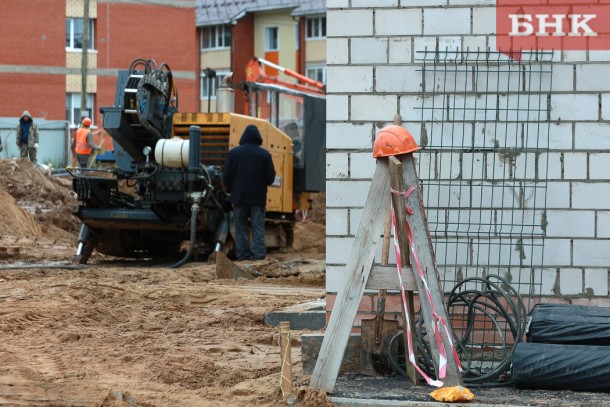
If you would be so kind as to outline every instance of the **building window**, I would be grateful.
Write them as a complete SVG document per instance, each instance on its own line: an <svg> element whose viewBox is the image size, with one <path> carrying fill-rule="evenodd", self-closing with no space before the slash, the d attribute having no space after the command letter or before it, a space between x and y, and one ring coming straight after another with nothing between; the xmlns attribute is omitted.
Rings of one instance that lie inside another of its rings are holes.
<svg viewBox="0 0 610 407"><path fill-rule="evenodd" d="M216 77L212 78L207 78L203 72L201 74L201 79L200 84L201 87L200 92L202 100L208 98L208 91L211 80L210 98L216 98L216 90L222 83L224 79L229 72L230 71L216 71Z"/></svg>
<svg viewBox="0 0 610 407"><path fill-rule="evenodd" d="M306 76L309 78L325 84L326 82L326 66L321 65L317 66L307 66L306 69Z"/></svg>
<svg viewBox="0 0 610 407"><path fill-rule="evenodd" d="M265 27L265 51L279 51L279 27Z"/></svg>
<svg viewBox="0 0 610 407"><path fill-rule="evenodd" d="M227 25L217 25L213 26L203 27L201 31L201 46L202 50L210 49L214 49L225 48L231 47L231 28Z"/></svg>
<svg viewBox="0 0 610 407"><path fill-rule="evenodd" d="M306 18L306 39L318 39L326 37L326 17L317 17L313 18Z"/></svg>
<svg viewBox="0 0 610 407"><path fill-rule="evenodd" d="M87 111L81 113L81 93L66 93L66 120L74 125L78 125L83 117L89 117L94 121L93 108L93 100L94 102L93 94L87 93L86 104Z"/></svg>
<svg viewBox="0 0 610 407"><path fill-rule="evenodd" d="M66 18L66 48L73 50L82 50L83 46L83 18ZM94 20L89 18L88 46L88 50L94 50Z"/></svg>

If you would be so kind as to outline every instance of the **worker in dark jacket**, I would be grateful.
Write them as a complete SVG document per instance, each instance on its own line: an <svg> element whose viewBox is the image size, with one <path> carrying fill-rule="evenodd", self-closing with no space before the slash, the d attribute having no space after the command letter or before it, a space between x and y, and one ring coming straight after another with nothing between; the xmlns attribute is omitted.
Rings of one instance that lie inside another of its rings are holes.
<svg viewBox="0 0 610 407"><path fill-rule="evenodd" d="M275 170L270 153L262 147L262 137L256 125L248 125L241 136L240 145L230 150L224 167L223 178L230 192L230 200L233 205L236 236L237 260L260 260L266 258L265 229L265 211L267 187L273 183L275 178ZM252 235L251 245L248 237L248 217L251 221Z"/></svg>
<svg viewBox="0 0 610 407"><path fill-rule="evenodd" d="M32 163L37 163L37 152L39 140L39 131L37 126L29 112L26 109L22 114L17 127L16 139L16 143L20 150L20 157L23 159L29 158Z"/></svg>

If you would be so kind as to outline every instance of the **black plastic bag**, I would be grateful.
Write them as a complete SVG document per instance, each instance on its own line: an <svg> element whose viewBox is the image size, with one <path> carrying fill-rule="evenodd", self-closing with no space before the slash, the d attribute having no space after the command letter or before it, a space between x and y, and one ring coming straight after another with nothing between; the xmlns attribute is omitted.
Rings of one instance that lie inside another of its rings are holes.
<svg viewBox="0 0 610 407"><path fill-rule="evenodd" d="M567 344L610 345L610 308L560 304L537 304L530 313L531 319L527 336L528 342Z"/></svg>
<svg viewBox="0 0 610 407"><path fill-rule="evenodd" d="M610 347L603 346L569 345L530 343L518 343L516 348L513 360L513 378L515 386L522 389L568 390L598 392L610 392Z"/></svg>

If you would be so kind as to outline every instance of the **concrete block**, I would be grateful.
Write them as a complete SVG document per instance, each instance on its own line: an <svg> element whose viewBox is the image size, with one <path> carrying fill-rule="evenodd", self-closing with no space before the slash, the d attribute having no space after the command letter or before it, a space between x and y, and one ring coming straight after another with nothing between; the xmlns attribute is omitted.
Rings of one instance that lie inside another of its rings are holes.
<svg viewBox="0 0 610 407"><path fill-rule="evenodd" d="M536 176L536 155L533 153L522 153L517 156L515 160L514 172L513 177L518 180L534 180Z"/></svg>
<svg viewBox="0 0 610 407"><path fill-rule="evenodd" d="M364 153L350 153L350 175L351 179L372 179L375 171L376 165L376 160L372 156L372 152L368 152Z"/></svg>
<svg viewBox="0 0 610 407"><path fill-rule="evenodd" d="M485 179L485 159L486 153L462 153L462 180L481 180Z"/></svg>
<svg viewBox="0 0 610 407"><path fill-rule="evenodd" d="M528 95L507 95L509 96L500 95L498 103L499 115L499 120L502 121L536 122L545 121L547 116L547 96L538 94L530 94ZM519 81L513 81L511 87L513 91L519 85Z"/></svg>
<svg viewBox="0 0 610 407"><path fill-rule="evenodd" d="M567 152L563 154L563 171L564 179L569 180L582 180L587 178L587 153L569 153Z"/></svg>
<svg viewBox="0 0 610 407"><path fill-rule="evenodd" d="M470 201L470 195L471 191L467 182L456 181L449 185L445 184L441 185L429 185L426 189L426 195L422 195L427 197L427 207L436 208L442 207L443 208L459 208L469 205Z"/></svg>
<svg viewBox="0 0 610 407"><path fill-rule="evenodd" d="M609 292L608 277L608 268L598 269L590 269L588 268L584 270L584 287L585 293L589 295L604 296L608 296Z"/></svg>
<svg viewBox="0 0 610 407"><path fill-rule="evenodd" d="M557 269L535 269L535 279L537 279L540 274L541 282L541 295L559 295L559 275Z"/></svg>
<svg viewBox="0 0 610 407"><path fill-rule="evenodd" d="M479 51L484 52L487 48L487 36L464 36L462 42L463 40L463 50L471 53Z"/></svg>
<svg viewBox="0 0 610 407"><path fill-rule="evenodd" d="M544 263L545 266L553 267L554 266L559 267L571 264L571 258L570 239L547 239L543 241L539 239L535 239L533 240L525 240L525 259L523 259L523 264L538 266Z"/></svg>
<svg viewBox="0 0 610 407"><path fill-rule="evenodd" d="M508 235L512 233L519 233L525 236L542 236L544 232L542 222L543 224L543 210L509 210L503 210L499 209L495 211L495 218L494 222L495 226L495 233L502 235Z"/></svg>
<svg viewBox="0 0 610 407"><path fill-rule="evenodd" d="M326 179L336 179L338 178L347 179L349 174L349 167L348 163L349 157L347 153L330 153L330 152L326 154Z"/></svg>
<svg viewBox="0 0 610 407"><path fill-rule="evenodd" d="M531 89L549 90L550 88L548 81L550 76L552 77L552 92L566 92L573 91L575 88L574 72L575 64L566 64L558 63L553 66L552 76L543 72L539 75L541 82L539 86L535 83L536 77L532 75L531 84L526 77L526 84Z"/></svg>
<svg viewBox="0 0 610 407"><path fill-rule="evenodd" d="M610 150L610 123L577 123L575 125L575 132L574 136L575 148L577 150Z"/></svg>
<svg viewBox="0 0 610 407"><path fill-rule="evenodd" d="M573 138L572 123L551 123L548 129L549 140L548 149L571 150L573 147ZM542 137L540 141L540 146L544 147L544 138ZM545 135L547 130L545 129L540 132L541 136ZM527 146L531 148L533 146L529 145ZM531 140L533 143L534 139Z"/></svg>
<svg viewBox="0 0 610 407"><path fill-rule="evenodd" d="M575 183L572 184L572 207L576 209L595 209L599 210L604 209L610 209L610 184L605 182L589 183Z"/></svg>
<svg viewBox="0 0 610 407"><path fill-rule="evenodd" d="M600 180L608 180L608 166L610 162L610 153L590 153L589 156L589 168L588 177L589 179Z"/></svg>
<svg viewBox="0 0 610 407"><path fill-rule="evenodd" d="M543 153L538 156L538 171L537 175L538 179L560 180L562 176L562 155L559 153Z"/></svg>
<svg viewBox="0 0 610 407"><path fill-rule="evenodd" d="M300 304L276 311L270 311L264 314L264 324L272 326L278 326L281 321L289 321L291 330L318 330L323 329L326 325L326 321L325 300L319 300Z"/></svg>
<svg viewBox="0 0 610 407"><path fill-rule="evenodd" d="M437 264L441 266L448 265L467 265L473 254L473 250L468 240L459 241L459 242L454 239L451 241L447 241L436 237L434 245L434 250Z"/></svg>
<svg viewBox="0 0 610 407"><path fill-rule="evenodd" d="M502 92L517 91L522 84L519 72L515 70L508 64L500 64L484 68L480 68L475 74L475 84L477 92Z"/></svg>
<svg viewBox="0 0 610 407"><path fill-rule="evenodd" d="M334 65L345 64L349 64L349 43L348 39L344 38L327 38L326 45L327 43L327 62L328 66Z"/></svg>
<svg viewBox="0 0 610 407"><path fill-rule="evenodd" d="M551 97L551 120L571 121L572 120L577 121L594 120L598 120L598 96L593 94L553 94Z"/></svg>
<svg viewBox="0 0 610 407"><path fill-rule="evenodd" d="M462 36L442 36L438 37L438 49L442 51L449 51L450 54L446 56L448 60L454 60L460 57L459 53L462 49Z"/></svg>
<svg viewBox="0 0 610 407"><path fill-rule="evenodd" d="M589 54L588 59L590 61L610 61L610 53L606 50L589 50Z"/></svg>
<svg viewBox="0 0 610 407"><path fill-rule="evenodd" d="M344 236L348 234L348 209L326 209L326 232L327 236Z"/></svg>
<svg viewBox="0 0 610 407"><path fill-rule="evenodd" d="M482 266L500 266L505 267L518 265L520 263L519 252L515 250L517 249L514 241L513 244L508 244L504 241L500 242L500 240L494 239L473 239L473 263Z"/></svg>
<svg viewBox="0 0 610 407"><path fill-rule="evenodd" d="M497 4L497 0L448 0L448 4L451 5L457 5L476 6L480 5L484 6L487 5L491 5L495 6ZM494 18L495 20L495 15Z"/></svg>
<svg viewBox="0 0 610 407"><path fill-rule="evenodd" d="M545 208L549 205L544 204L544 200L546 197L546 191L547 191L545 183L537 182L524 182L522 186L524 187L519 191L521 203L525 209L540 209Z"/></svg>
<svg viewBox="0 0 610 407"><path fill-rule="evenodd" d="M475 123L474 128L474 142L476 147L489 149L490 148L494 148L499 151L505 149L509 149L513 150L521 147L521 134L523 130L520 123L485 122L481 123ZM485 120L491 120L490 113L489 111L484 119Z"/></svg>
<svg viewBox="0 0 610 407"><path fill-rule="evenodd" d="M490 101L489 98L482 94L472 95L465 96L461 94L456 94L458 95L448 97L449 107L448 120L453 121L482 121L489 120L495 117L496 106L495 101ZM434 105L440 107L444 105Z"/></svg>
<svg viewBox="0 0 610 407"><path fill-rule="evenodd" d="M582 284L583 286L583 272L581 269L573 268L560 268L559 273L560 287L561 295L575 295L583 293Z"/></svg>
<svg viewBox="0 0 610 407"><path fill-rule="evenodd" d="M533 294L532 291L533 290L532 281L535 281L533 275L534 272L532 268L528 268L510 267L512 268L502 269L498 270L498 274L503 278L508 281L513 288L521 295L528 295Z"/></svg>
<svg viewBox="0 0 610 407"><path fill-rule="evenodd" d="M349 37L358 36L373 36L373 10L369 9L343 9L339 10L327 10L327 35L330 37L345 36Z"/></svg>
<svg viewBox="0 0 610 407"><path fill-rule="evenodd" d="M470 34L470 8L426 8L424 11L424 26L423 35L449 35Z"/></svg>
<svg viewBox="0 0 610 407"><path fill-rule="evenodd" d="M414 9L401 8L399 9L376 10L375 15L375 35L382 36L418 36L422 34L422 13L421 9L412 8Z"/></svg>
<svg viewBox="0 0 610 407"><path fill-rule="evenodd" d="M439 170L439 175L440 179L456 179L460 177L461 170L460 165L460 155L457 153L439 153L437 156L438 167L440 171Z"/></svg>
<svg viewBox="0 0 610 407"><path fill-rule="evenodd" d="M457 72L450 70L444 74L440 74L429 68L428 68L424 75L426 88L425 91L430 93L434 92L438 94L441 93L453 93L462 94L466 91L472 90L472 74L470 71L464 72L463 68ZM444 50L447 48L439 42L439 49ZM478 106L481 108L484 106Z"/></svg>
<svg viewBox="0 0 610 407"><path fill-rule="evenodd" d="M327 299L329 294L330 293L334 293L338 292L341 287L343 277L345 270L344 265L336 266L332 266L326 265L326 285ZM345 258L344 262L348 260Z"/></svg>
<svg viewBox="0 0 610 407"><path fill-rule="evenodd" d="M540 208L545 206L550 209L566 209L570 207L570 182L557 182L549 181L547 184L546 194L545 194L539 190L531 189L532 192L538 192L525 195L525 207L530 208Z"/></svg>
<svg viewBox="0 0 610 407"><path fill-rule="evenodd" d="M328 9L337 8L342 8L349 7L349 0L327 0L327 7Z"/></svg>
<svg viewBox="0 0 610 407"><path fill-rule="evenodd" d="M500 184L494 185L487 182L482 182L482 183L475 181L472 186L471 194L472 198L472 202L464 201L463 206L470 206L469 203L474 207L496 208L509 207L519 207L520 191L518 187L514 186L512 182L508 182L504 185ZM498 193L500 185L504 189L504 193Z"/></svg>
<svg viewBox="0 0 610 407"><path fill-rule="evenodd" d="M610 240L574 240L573 246L574 254L574 266L580 266L588 268L597 267L607 267L610 263Z"/></svg>
<svg viewBox="0 0 610 407"><path fill-rule="evenodd" d="M353 38L351 41L351 64L384 64L388 62L388 38Z"/></svg>
<svg viewBox="0 0 610 407"><path fill-rule="evenodd" d="M390 38L389 43L389 53L388 57L391 64L402 63L409 63L413 62L412 47L412 38L399 37L397 38Z"/></svg>
<svg viewBox="0 0 610 407"><path fill-rule="evenodd" d="M602 94L601 97L601 119L604 120L610 120L610 94Z"/></svg>
<svg viewBox="0 0 610 407"><path fill-rule="evenodd" d="M315 366L324 337L324 334L302 334L301 339L302 345L301 350L301 354L303 374L308 375L313 374ZM360 352L361 337L360 334L350 334L339 370L339 374L359 374L361 369Z"/></svg>
<svg viewBox="0 0 610 407"><path fill-rule="evenodd" d="M349 118L349 97L346 95L327 95L326 114L327 121L347 121Z"/></svg>
<svg viewBox="0 0 610 407"><path fill-rule="evenodd" d="M436 37L427 36L425 37L414 37L414 61L417 62L423 60L425 56L423 52L427 50L428 53L427 58L430 59L436 58L434 52L436 49Z"/></svg>
<svg viewBox="0 0 610 407"><path fill-rule="evenodd" d="M597 226L596 224L597 236L595 237L602 238L610 238L610 211L597 211Z"/></svg>
<svg viewBox="0 0 610 407"><path fill-rule="evenodd" d="M328 84L327 89L329 93L370 93L373 89L373 68L369 66L343 66L339 67L333 66L327 66L327 78Z"/></svg>
<svg viewBox="0 0 610 407"><path fill-rule="evenodd" d="M326 198L328 207L357 207L362 208L365 202L371 185L370 181L327 181L326 186L327 187Z"/></svg>
<svg viewBox="0 0 610 407"><path fill-rule="evenodd" d="M413 65L403 66L395 66L379 66L376 68L375 81L375 91L379 92L406 93L410 92L415 93L421 91L421 72L418 71L418 67Z"/></svg>
<svg viewBox="0 0 610 407"><path fill-rule="evenodd" d="M373 7L377 8L386 7L394 7L398 5L398 0L353 0L351 5L353 8L368 7Z"/></svg>
<svg viewBox="0 0 610 407"><path fill-rule="evenodd" d="M583 62L587 60L587 51L585 50L563 50L561 53L561 60L567 62Z"/></svg>
<svg viewBox="0 0 610 407"><path fill-rule="evenodd" d="M326 146L328 150L337 149L371 149L372 152L373 140L373 135L371 123L364 124L352 123L326 123L327 135Z"/></svg>
<svg viewBox="0 0 610 407"><path fill-rule="evenodd" d="M358 121L369 121L382 120L394 117L398 111L398 100L396 95L353 95L351 98L351 120Z"/></svg>
<svg viewBox="0 0 610 407"><path fill-rule="evenodd" d="M608 64L578 64L575 71L576 77L576 91L593 91L597 92L604 91L610 91L610 83L607 81L599 79L606 77L608 70Z"/></svg>
<svg viewBox="0 0 610 407"><path fill-rule="evenodd" d="M488 35L496 33L496 11L495 7L487 7L483 8L473 8L472 15L472 34L483 34Z"/></svg>
<svg viewBox="0 0 610 407"><path fill-rule="evenodd" d="M361 217L363 210L358 208L352 208L351 210L350 208L349 227L349 234L353 236L356 234L359 226Z"/></svg>
<svg viewBox="0 0 610 407"><path fill-rule="evenodd" d="M326 264L345 264L348 258L348 254L350 253L354 238L352 237L326 237Z"/></svg>
<svg viewBox="0 0 610 407"><path fill-rule="evenodd" d="M420 7L439 6L443 6L447 4L447 0L409 0L407 4L405 4L405 6L410 7Z"/></svg>
<svg viewBox="0 0 610 407"><path fill-rule="evenodd" d="M546 217L547 225L546 227L547 237L587 237L591 238L595 237L595 211L557 210L546 210Z"/></svg>

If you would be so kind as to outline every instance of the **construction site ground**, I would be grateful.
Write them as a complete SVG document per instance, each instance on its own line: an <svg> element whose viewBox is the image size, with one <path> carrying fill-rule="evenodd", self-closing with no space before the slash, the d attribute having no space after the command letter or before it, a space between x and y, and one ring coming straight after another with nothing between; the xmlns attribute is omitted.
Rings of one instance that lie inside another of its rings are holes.
<svg viewBox="0 0 610 407"><path fill-rule="evenodd" d="M73 213L78 206L68 176L51 176L24 160L0 160L0 405L21 406L259 406L404 405L427 405L431 400L428 386L409 387L403 377L383 378L339 376L335 393L331 397L307 386L310 378L301 372L300 336L311 331L291 331L294 396L287 401L280 389L281 364L278 327L263 324L265 313L325 297L325 195L315 195L308 219L296 225L294 248L271 252L265 261L239 263L263 274L252 280L216 280L214 262L191 262L179 268L166 267L178 259L156 262L115 258L95 253L87 266L71 265L80 223ZM517 390L513 388L473 389L475 400L471 405L566 406L610 406L610 398L605 394Z"/></svg>

